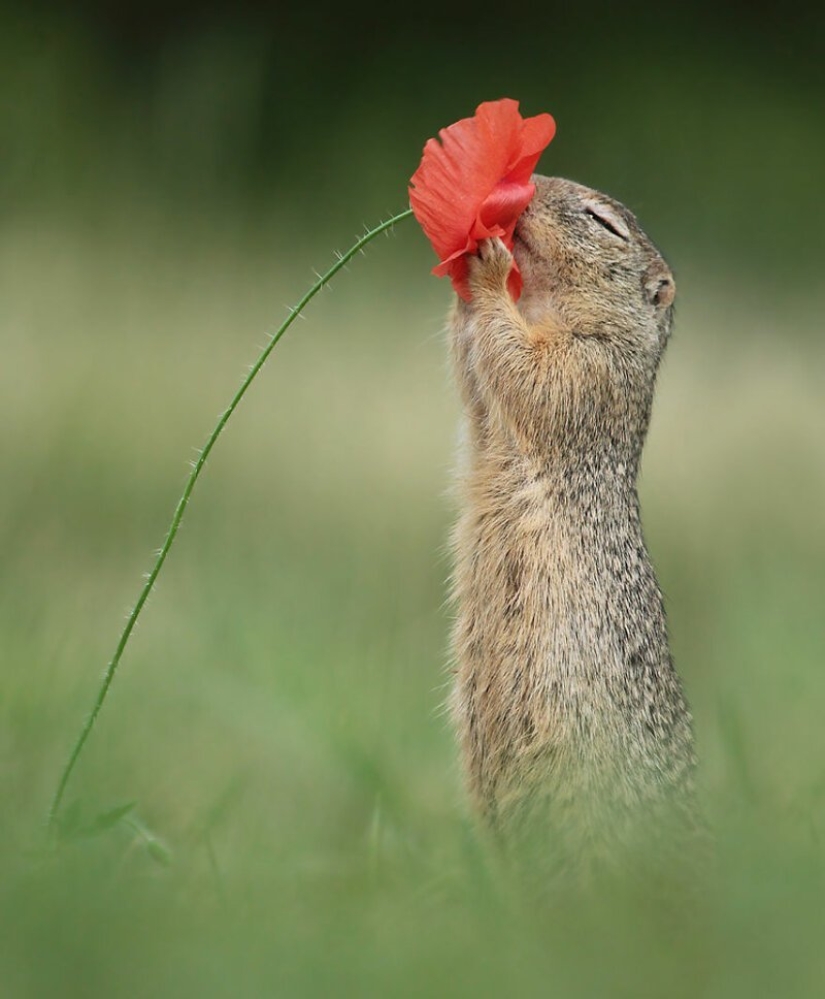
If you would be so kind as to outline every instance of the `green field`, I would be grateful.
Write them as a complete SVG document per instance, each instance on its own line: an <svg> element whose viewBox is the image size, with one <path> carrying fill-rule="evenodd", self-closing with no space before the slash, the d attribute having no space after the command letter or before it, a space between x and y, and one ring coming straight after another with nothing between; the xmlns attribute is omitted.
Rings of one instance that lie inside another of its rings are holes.
<svg viewBox="0 0 825 999"><path fill-rule="evenodd" d="M0 999L376 996L747 999L825 996L825 380L821 88L813 14L768 25L705 1L696 8L545 4L526 28L518 11L477 25L462 8L440 11L431 37L422 9L386 8L383 21L349 3L322 17L315 6L110 4L89 0L72 8L0 0L0 798ZM560 130L539 168L601 187L633 208L676 269L677 326L662 369L641 486L648 542L666 595L674 654L695 713L703 798L718 844L709 877L687 893L656 883L615 884L594 893L559 892L539 906L526 902L488 861L466 809L446 716L450 489L458 416L442 334L450 288L427 274L434 258L413 221L369 246L288 332L218 443L66 795L60 848L48 849L45 821L56 783L200 446L286 310L365 226L402 209L424 139L488 98L518 96L525 114L552 111Z"/></svg>
<svg viewBox="0 0 825 999"><path fill-rule="evenodd" d="M825 351L811 336L822 302L796 301L793 323L781 327L754 287L720 290L699 267L683 275L677 331L664 367L643 476L649 540L668 600L675 653L696 714L706 800L719 837L718 873L690 910L673 912L639 890L600 899L566 898L540 913L520 908L485 867L462 802L451 735L441 710L446 679L445 539L452 512L448 491L456 415L441 330L448 289L427 276L428 260L409 223L352 265L286 337L213 454L159 586L151 599L66 799L78 828L114 806L137 802L128 819L95 836L77 836L56 855L43 854L44 820L55 780L182 486L192 456L261 344L329 251L261 244L261 231L196 231L134 216L128 232L24 225L8 229L0 249L3 449L1 646L3 651L0 908L2 995L776 995L817 995L824 982L821 956L825 763L823 651L825 406L820 384Z"/></svg>

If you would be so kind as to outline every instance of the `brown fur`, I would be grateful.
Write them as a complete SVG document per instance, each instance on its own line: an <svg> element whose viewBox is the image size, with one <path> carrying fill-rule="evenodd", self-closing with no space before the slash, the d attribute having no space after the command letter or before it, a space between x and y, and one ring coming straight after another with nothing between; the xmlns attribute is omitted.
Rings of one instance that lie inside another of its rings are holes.
<svg viewBox="0 0 825 999"><path fill-rule="evenodd" d="M643 540L636 481L650 414L657 368L671 329L674 282L668 266L627 209L606 196L568 181L536 176L537 193L517 226L514 253L524 277L524 292L516 305L505 290L512 257L500 240L486 240L471 263L472 302L458 301L451 320L451 343L455 372L467 419L466 467L461 477L461 516L454 533L455 681L451 702L471 802L491 827L510 842L527 836L566 865L614 855L655 829L691 824L694 758L691 718L669 652L662 596Z"/></svg>

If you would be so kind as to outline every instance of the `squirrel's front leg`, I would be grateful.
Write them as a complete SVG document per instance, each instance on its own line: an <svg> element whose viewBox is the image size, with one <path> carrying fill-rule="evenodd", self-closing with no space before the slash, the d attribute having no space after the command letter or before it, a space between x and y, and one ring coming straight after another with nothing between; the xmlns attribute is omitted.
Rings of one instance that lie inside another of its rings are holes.
<svg viewBox="0 0 825 999"><path fill-rule="evenodd" d="M551 356L558 348L563 335L560 328L551 323L536 327L529 325L514 303L506 284L513 264L513 256L499 238L482 240L477 255L469 260L469 283L473 300L460 304L472 343L475 376L482 395L489 406L497 410L505 421L521 434L526 431L531 437L546 408Z"/></svg>

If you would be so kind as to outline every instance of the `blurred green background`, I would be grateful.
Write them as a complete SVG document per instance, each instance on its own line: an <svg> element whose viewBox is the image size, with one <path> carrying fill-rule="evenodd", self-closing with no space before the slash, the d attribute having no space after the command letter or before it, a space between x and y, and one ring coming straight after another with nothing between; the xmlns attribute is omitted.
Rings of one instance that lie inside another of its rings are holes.
<svg viewBox="0 0 825 999"><path fill-rule="evenodd" d="M0 6L0 656L0 997L340 995L777 996L823 995L825 908L825 540L824 152L821 4L759 16L743 3L542 5L542 10L405 7L81 2L67 8L41 1ZM602 188L631 207L674 265L680 290L676 334L663 368L642 481L648 538L668 602L674 652L696 715L705 797L720 844L711 886L684 911L643 890L557 900L539 912L514 903L481 858L461 797L451 733L441 710L446 685L448 488L458 414L441 334L450 288L430 277L431 251L413 221L370 247L287 335L217 447L66 798L75 833L56 856L43 851L45 816L57 777L182 487L190 461L266 338L313 279L367 225L406 207L406 186L426 138L489 98L517 96L525 114L552 111L560 130L539 168ZM134 801L134 811L111 827L83 836L103 812Z"/></svg>

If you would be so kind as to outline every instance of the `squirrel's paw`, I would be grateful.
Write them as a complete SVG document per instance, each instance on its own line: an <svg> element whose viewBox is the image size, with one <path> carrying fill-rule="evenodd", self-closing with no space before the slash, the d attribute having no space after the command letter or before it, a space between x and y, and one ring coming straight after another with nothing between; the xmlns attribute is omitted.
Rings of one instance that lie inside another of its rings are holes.
<svg viewBox="0 0 825 999"><path fill-rule="evenodd" d="M477 254L470 257L468 261L469 265L468 282L473 297L480 293L489 292L499 295L507 295L507 281L514 262L513 256L499 237L480 240Z"/></svg>

